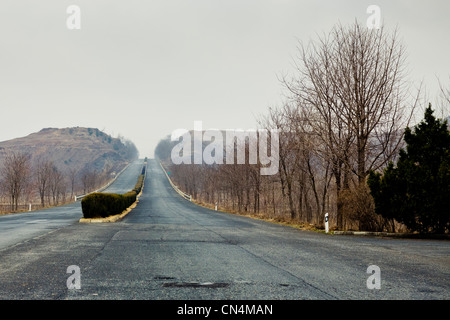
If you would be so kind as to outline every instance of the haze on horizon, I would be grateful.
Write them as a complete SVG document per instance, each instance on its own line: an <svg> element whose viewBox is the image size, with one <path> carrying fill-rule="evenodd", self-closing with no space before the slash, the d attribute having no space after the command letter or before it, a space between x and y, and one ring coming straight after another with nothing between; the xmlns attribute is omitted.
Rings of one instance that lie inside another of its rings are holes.
<svg viewBox="0 0 450 320"><path fill-rule="evenodd" d="M369 15L366 11L369 5L376 4L381 8L382 23L389 30L398 28L399 36L407 50L407 64L412 87L423 81L428 101L434 103L439 91L439 79L446 88L450 88L450 44L448 40L450 3L436 0L426 2L416 1L327 1L268 0L228 1L210 0L96 1L80 0L68 1L52 0L41 2L26 0L5 0L0 3L0 30L2 42L0 56L0 102L3 118L0 141L21 137L48 127L60 128L77 126L97 128L114 136L121 135L135 142L142 156L152 157L157 142L178 128L192 129L196 120L202 121L205 129L256 128L256 117L267 113L268 107L279 105L283 99L279 76L294 71L293 60L297 53L298 41L307 42L328 31L337 23L350 24L357 20L364 25ZM74 4L81 8L81 30L69 30L66 25L68 6Z"/></svg>

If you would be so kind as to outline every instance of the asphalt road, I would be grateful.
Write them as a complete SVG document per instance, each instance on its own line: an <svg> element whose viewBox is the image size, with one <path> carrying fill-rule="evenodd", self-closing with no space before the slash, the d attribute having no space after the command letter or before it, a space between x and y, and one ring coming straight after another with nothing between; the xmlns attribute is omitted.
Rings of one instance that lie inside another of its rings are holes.
<svg viewBox="0 0 450 320"><path fill-rule="evenodd" d="M172 299L224 299L276 299L287 300L310 299L446 299L450 299L450 242L442 240L421 240L329 235L305 231L239 216L214 211L199 207L182 198L172 189L158 164L150 159L144 191L137 206L120 223L82 224L74 221L54 227L49 216L45 224L52 230L16 243L10 242L0 250L0 299L143 299L147 300ZM369 265L379 266L381 289L368 289L367 284ZM67 268L74 265L80 268L79 289L68 289L67 279L73 275L67 272Z"/></svg>
<svg viewBox="0 0 450 320"><path fill-rule="evenodd" d="M55 231L62 227L76 223L82 216L81 205L81 201L77 201L63 206L55 207L42 210L12 214L0 215L0 249L19 244L24 241L37 237L43 236L47 233ZM119 175L113 184L107 188L102 192L124 193L132 189L135 185L142 168L143 160L136 160L128 166L126 170Z"/></svg>

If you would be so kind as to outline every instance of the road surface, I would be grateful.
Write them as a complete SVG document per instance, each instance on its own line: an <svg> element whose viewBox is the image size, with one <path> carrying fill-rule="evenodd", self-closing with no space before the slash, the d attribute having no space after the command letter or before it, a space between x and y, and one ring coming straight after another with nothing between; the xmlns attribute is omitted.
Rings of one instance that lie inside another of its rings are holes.
<svg viewBox="0 0 450 320"><path fill-rule="evenodd" d="M118 223L84 224L76 222L74 213L72 221L55 225L50 216L41 224L50 230L37 236L30 235L29 239L13 239L0 249L0 299L111 299L178 300L231 299L257 300L276 299L287 300L310 299L450 299L450 242L439 240L391 239L371 237L335 236L305 231L240 216L218 212L197 206L181 197L172 189L160 167L154 160L150 160L144 190L137 207ZM373 275L366 272L372 264L379 268L380 289L368 289L367 280ZM67 272L68 266L77 266L79 271L77 279L80 289L68 288L68 278L77 273ZM36 215L23 220L37 219ZM68 207L67 214L74 210ZM6 220L0 220L1 226Z"/></svg>
<svg viewBox="0 0 450 320"><path fill-rule="evenodd" d="M55 231L62 227L76 223L82 216L81 205L81 201L77 201L63 206L55 207L42 210L12 214L0 215L0 249L26 241L33 238L45 235L46 233ZM143 160L136 160L128 166L122 174L118 176L114 183L102 192L124 193L132 189L135 185L143 164Z"/></svg>

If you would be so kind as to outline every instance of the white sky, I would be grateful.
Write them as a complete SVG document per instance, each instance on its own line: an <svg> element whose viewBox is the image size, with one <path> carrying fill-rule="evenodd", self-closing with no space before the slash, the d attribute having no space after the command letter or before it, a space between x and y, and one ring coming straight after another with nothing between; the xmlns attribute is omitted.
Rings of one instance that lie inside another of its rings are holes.
<svg viewBox="0 0 450 320"><path fill-rule="evenodd" d="M281 74L292 71L292 61L297 52L298 40L306 41L330 30L335 23L350 24L356 19L365 24L369 15L366 10L372 3L380 6L382 20L388 31L398 26L400 35L407 48L411 81L417 85L422 79L430 96L438 95L438 78L450 88L450 1L369 1L232 0L40 0L1 0L0 5L0 98L1 118L0 141L28 135L45 127L59 128L76 126L95 127L115 136L120 134L134 141L142 156L151 156L158 141L178 128L193 129L194 120L202 120L204 129L256 128L255 116L266 113L269 106L279 105L282 101L282 87L278 79ZM81 8L81 30L69 30L66 26L66 8L73 3Z"/></svg>

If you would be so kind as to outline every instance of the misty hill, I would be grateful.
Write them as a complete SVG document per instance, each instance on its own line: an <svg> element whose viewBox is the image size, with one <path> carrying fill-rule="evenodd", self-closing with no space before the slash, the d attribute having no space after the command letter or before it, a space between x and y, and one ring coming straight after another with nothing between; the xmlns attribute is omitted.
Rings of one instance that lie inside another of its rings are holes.
<svg viewBox="0 0 450 320"><path fill-rule="evenodd" d="M78 177L87 172L95 172L105 175L109 175L114 172L119 172L125 165L138 157L138 152L134 144L130 141L120 138L114 138L107 134L95 128L72 127L60 129L54 128L45 128L40 131L27 136L6 141L0 143L0 168L3 164L3 160L6 154L11 151L28 154L30 158L30 163L32 166L36 164L38 160L45 161L51 161L61 172L66 173L74 169Z"/></svg>

